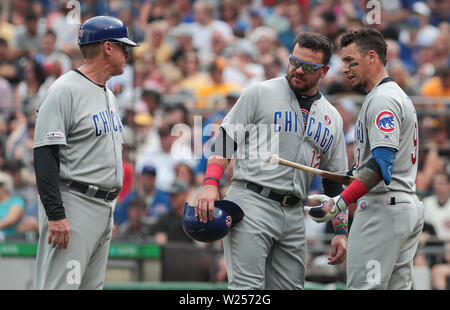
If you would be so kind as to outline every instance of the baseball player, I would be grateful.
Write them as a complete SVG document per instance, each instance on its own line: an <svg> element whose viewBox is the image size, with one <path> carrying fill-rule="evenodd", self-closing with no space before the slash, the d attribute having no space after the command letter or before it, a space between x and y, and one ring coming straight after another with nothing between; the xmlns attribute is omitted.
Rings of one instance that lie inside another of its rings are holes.
<svg viewBox="0 0 450 310"><path fill-rule="evenodd" d="M105 85L109 78L122 73L128 56L128 48L138 45L129 39L126 26L119 19L103 16L89 18L80 28L78 42L85 62L78 68L63 75L53 83L38 109L35 131L34 158L35 170L39 195L39 238L36 264L35 289L101 289L105 278L106 266L113 225L113 209L122 185L122 161L123 127L114 95Z"/></svg>
<svg viewBox="0 0 450 310"><path fill-rule="evenodd" d="M347 273L347 289L411 289L413 261L424 222L423 206L415 194L415 183L418 161L418 122L414 106L410 99L385 71L386 57L386 44L382 35L374 29L366 28L344 34L340 42L343 71L355 89L364 89L367 93L356 122L354 152L357 177L341 194L331 198L325 196L309 198L323 201L319 207L304 207L316 221L326 221L343 210L351 203L357 201L357 208L354 215L348 242Z"/></svg>
<svg viewBox="0 0 450 310"><path fill-rule="evenodd" d="M332 44L325 36L306 32L298 35L294 42L287 75L258 83L246 89L222 122L209 159L202 188L194 205L196 214L203 223L213 218L214 202L219 199L218 185L231 156L236 151L232 182L225 198L239 205L245 213L243 220L236 224L224 240L224 247L229 289L286 289L303 289L305 277L306 236L302 203L306 198L313 175L284 166L268 166L268 160L271 154L263 151L263 144L270 150L278 148L280 157L303 164L342 173L347 165L342 119L336 110L317 89L320 79L324 78L329 68L328 64L332 51ZM334 221L336 234L331 244L332 248L329 263L334 265L345 260L347 240L346 213ZM341 185L324 181L325 193L341 193Z"/></svg>

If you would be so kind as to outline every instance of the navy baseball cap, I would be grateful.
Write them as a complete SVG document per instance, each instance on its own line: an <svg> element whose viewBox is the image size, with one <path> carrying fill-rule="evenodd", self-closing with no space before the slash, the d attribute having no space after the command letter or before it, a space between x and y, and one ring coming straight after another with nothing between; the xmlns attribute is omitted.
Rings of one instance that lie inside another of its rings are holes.
<svg viewBox="0 0 450 310"><path fill-rule="evenodd" d="M81 25L78 36L78 44L79 46L87 44L111 40L117 41L127 45L135 47L140 45L128 38L128 30L125 24L120 20L116 18L109 16L96 16L87 20Z"/></svg>
<svg viewBox="0 0 450 310"><path fill-rule="evenodd" d="M156 168L150 165L145 165L147 166L144 166L141 172L141 174L147 174L156 175Z"/></svg>
<svg viewBox="0 0 450 310"><path fill-rule="evenodd" d="M262 8L255 8L257 7L250 9L250 16L255 17L264 17L265 13L265 10Z"/></svg>

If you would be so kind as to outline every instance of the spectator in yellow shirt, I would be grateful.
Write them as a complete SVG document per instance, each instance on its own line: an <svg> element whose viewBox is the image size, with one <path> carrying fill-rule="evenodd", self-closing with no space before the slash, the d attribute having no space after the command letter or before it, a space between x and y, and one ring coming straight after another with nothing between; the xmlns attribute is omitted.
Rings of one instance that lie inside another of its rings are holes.
<svg viewBox="0 0 450 310"><path fill-rule="evenodd" d="M215 108L213 99L217 96L225 98L232 90L241 90L241 86L238 84L230 82L225 82L223 79L223 70L226 65L225 61L221 58L218 58L210 65L208 69L212 82L198 89L197 94L197 108Z"/></svg>
<svg viewBox="0 0 450 310"><path fill-rule="evenodd" d="M132 53L136 59L140 59L148 50L153 50L155 55L156 63L159 65L167 63L171 58L173 53L173 49L171 45L166 42L167 28L167 24L163 21L155 21L148 26L147 31L147 41L143 43Z"/></svg>
<svg viewBox="0 0 450 310"><path fill-rule="evenodd" d="M197 54L193 51L190 51L184 54L180 62L183 74L183 78L180 83L180 89L188 91L192 93L192 94L196 94L201 88L212 83L210 76L207 72L200 71L200 62Z"/></svg>
<svg viewBox="0 0 450 310"><path fill-rule="evenodd" d="M446 66L438 70L437 76L430 79L423 85L422 91L422 95L426 96L445 97L450 97L450 66Z"/></svg>

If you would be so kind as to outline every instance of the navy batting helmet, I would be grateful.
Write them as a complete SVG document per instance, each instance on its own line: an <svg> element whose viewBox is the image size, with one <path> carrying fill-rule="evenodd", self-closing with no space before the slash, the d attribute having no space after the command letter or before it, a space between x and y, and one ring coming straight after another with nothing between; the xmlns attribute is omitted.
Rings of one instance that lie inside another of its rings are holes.
<svg viewBox="0 0 450 310"><path fill-rule="evenodd" d="M203 242L211 242L216 241L226 236L230 230L232 226L242 220L244 213L238 205L228 200L219 200L215 202L214 215L213 220L203 224L195 215L195 211L194 207L186 203L184 209L182 224L184 232L192 239Z"/></svg>
<svg viewBox="0 0 450 310"><path fill-rule="evenodd" d="M116 18L108 16L97 16L87 19L81 26L79 31L78 40L78 44L79 46L87 44L105 41L110 40L118 41L131 46L138 46L138 44L128 38L128 32L127 28L123 22Z"/></svg>

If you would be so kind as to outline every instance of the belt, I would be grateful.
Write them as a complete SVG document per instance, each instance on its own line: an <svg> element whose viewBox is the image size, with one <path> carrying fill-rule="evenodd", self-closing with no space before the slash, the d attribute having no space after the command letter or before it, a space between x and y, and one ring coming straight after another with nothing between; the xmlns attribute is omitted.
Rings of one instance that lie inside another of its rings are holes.
<svg viewBox="0 0 450 310"><path fill-rule="evenodd" d="M88 196L103 199L107 201L111 201L115 200L120 193L121 189L117 189L109 191L100 190L97 186L84 184L72 181L69 185L69 189L70 188Z"/></svg>
<svg viewBox="0 0 450 310"><path fill-rule="evenodd" d="M267 195L262 195L264 196L275 201L280 202L281 205L285 207L292 207L296 205L300 202L300 198L297 197L292 195L282 195L270 190ZM259 194L263 191L264 187L259 185L252 182L250 182L245 186L249 189Z"/></svg>

